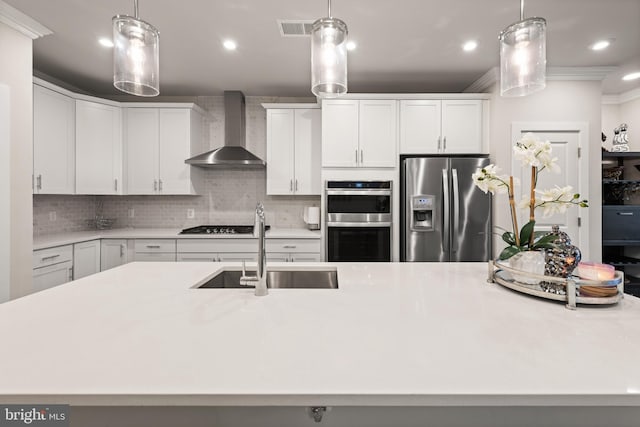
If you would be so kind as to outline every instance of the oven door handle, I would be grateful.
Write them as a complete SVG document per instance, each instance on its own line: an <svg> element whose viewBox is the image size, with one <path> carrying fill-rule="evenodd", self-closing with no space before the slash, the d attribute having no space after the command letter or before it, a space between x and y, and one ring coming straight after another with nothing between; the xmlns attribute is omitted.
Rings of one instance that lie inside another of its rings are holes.
<svg viewBox="0 0 640 427"><path fill-rule="evenodd" d="M363 227L361 228L370 227L391 227L392 223L390 222L327 222L327 227Z"/></svg>
<svg viewBox="0 0 640 427"><path fill-rule="evenodd" d="M372 190L364 189L362 190L326 190L326 195L346 195L367 196L391 196L391 190Z"/></svg>

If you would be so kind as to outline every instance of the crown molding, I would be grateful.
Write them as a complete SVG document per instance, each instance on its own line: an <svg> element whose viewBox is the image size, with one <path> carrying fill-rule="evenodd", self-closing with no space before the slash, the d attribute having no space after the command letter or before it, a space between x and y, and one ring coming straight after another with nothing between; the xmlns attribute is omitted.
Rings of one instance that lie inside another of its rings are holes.
<svg viewBox="0 0 640 427"><path fill-rule="evenodd" d="M494 67L490 69L483 75L462 91L465 93L482 93L491 87L495 83L499 82L499 71L498 67Z"/></svg>
<svg viewBox="0 0 640 427"><path fill-rule="evenodd" d="M640 88L636 88L620 94L616 95L604 95L601 100L602 105L618 105L633 101L640 98Z"/></svg>
<svg viewBox="0 0 640 427"><path fill-rule="evenodd" d="M547 67L547 80L564 81L601 81L609 74L617 69L617 67Z"/></svg>
<svg viewBox="0 0 640 427"><path fill-rule="evenodd" d="M0 22L19 32L32 39L36 39L53 33L52 31L24 13L14 8L1 0L0 1Z"/></svg>

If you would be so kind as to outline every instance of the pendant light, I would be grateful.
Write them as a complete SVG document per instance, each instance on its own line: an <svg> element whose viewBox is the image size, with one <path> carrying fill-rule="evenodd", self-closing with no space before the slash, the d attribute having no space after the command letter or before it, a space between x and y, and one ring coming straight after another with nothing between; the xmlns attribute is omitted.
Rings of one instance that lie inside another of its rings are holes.
<svg viewBox="0 0 640 427"><path fill-rule="evenodd" d="M311 43L312 93L320 98L331 98L347 93L347 37L348 33L347 26L342 20L331 17L331 0L328 0L328 17L318 19L312 24Z"/></svg>
<svg viewBox="0 0 640 427"><path fill-rule="evenodd" d="M149 97L159 95L159 31L152 25L138 18L138 0L134 0L134 17L123 15L117 15L113 17L114 68L113 82L115 87L121 91L134 95Z"/></svg>
<svg viewBox="0 0 640 427"><path fill-rule="evenodd" d="M520 0L520 21L510 25L499 34L500 46L500 77L501 95L507 97L525 96L545 88L546 82L546 20L538 17L524 18L524 0Z"/></svg>

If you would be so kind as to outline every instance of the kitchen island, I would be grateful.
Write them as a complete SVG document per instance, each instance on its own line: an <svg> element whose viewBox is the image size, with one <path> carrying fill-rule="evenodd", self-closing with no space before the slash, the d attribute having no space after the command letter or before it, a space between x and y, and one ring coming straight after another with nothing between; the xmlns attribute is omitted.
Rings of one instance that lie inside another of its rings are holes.
<svg viewBox="0 0 640 427"><path fill-rule="evenodd" d="M118 426L139 425L129 420L159 417L153 425L180 425L173 417L189 417L189 425L271 425L314 425L308 407L331 407L322 420L327 426L430 425L452 424L459 425L634 425L640 418L640 299L628 296L614 306L580 306L577 311L566 310L563 304L527 296L487 282L486 263L321 263L314 266L335 267L338 273L339 289L272 289L266 297L256 297L251 289L194 289L225 267L238 268L238 264L204 263L132 263L0 305L0 404L72 404L71 425L100 425L97 418L119 417ZM293 268L285 263L268 267Z"/></svg>

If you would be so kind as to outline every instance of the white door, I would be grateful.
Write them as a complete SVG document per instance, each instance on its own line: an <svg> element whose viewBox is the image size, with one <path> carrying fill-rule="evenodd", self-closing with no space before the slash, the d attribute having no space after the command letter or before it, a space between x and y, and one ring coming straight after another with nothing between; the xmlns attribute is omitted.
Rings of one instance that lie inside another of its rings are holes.
<svg viewBox="0 0 640 427"><path fill-rule="evenodd" d="M121 123L121 108L98 103L76 100L76 194L122 194L122 146Z"/></svg>
<svg viewBox="0 0 640 427"><path fill-rule="evenodd" d="M400 154L433 154L439 152L441 145L441 100L402 100L400 103Z"/></svg>
<svg viewBox="0 0 640 427"><path fill-rule="evenodd" d="M75 190L75 101L71 98L34 84L33 89L33 137L34 177L34 193L45 194L74 194Z"/></svg>
<svg viewBox="0 0 640 427"><path fill-rule="evenodd" d="M397 125L397 104L395 100L360 100L359 125L359 165L362 167L394 167L396 163Z"/></svg>
<svg viewBox="0 0 640 427"><path fill-rule="evenodd" d="M528 129L525 127L514 132L513 143L527 132L533 132L540 140L550 140L552 147L552 156L558 158L557 164L560 168L559 175L548 170L544 170L539 173L536 189L541 190L551 189L555 186L563 187L568 185L573 186L573 193L581 193L581 199L587 198L588 185L586 181L582 186L580 178L583 171L581 171L579 153L581 135L579 131L549 131ZM588 247L588 239L581 238L580 228L588 229L586 221L582 221L582 227L579 226L579 219L587 215L588 209L572 206L563 214L556 214L548 218L543 218L541 210L537 210L535 215L536 223L535 230L540 231L550 231L553 225L560 225L560 230L567 233L571 239L573 245L578 246L584 253ZM516 187L516 203L522 196L530 194L531 169L523 166L514 159L513 164L514 176L517 176L521 183L519 195ZM529 221L529 210L521 210L519 221L519 228Z"/></svg>
<svg viewBox="0 0 640 427"><path fill-rule="evenodd" d="M267 112L267 183L266 181L267 194L272 195L289 195L294 193L294 109L269 109Z"/></svg>
<svg viewBox="0 0 640 427"><path fill-rule="evenodd" d="M74 280L100 272L100 263L101 259L100 254L100 249L101 245L99 240L90 241L74 244L73 253L73 276Z"/></svg>
<svg viewBox="0 0 640 427"><path fill-rule="evenodd" d="M191 109L164 108L159 111L160 124L159 129L159 192L163 194L193 194L190 171L192 167L183 161L191 156Z"/></svg>
<svg viewBox="0 0 640 427"><path fill-rule="evenodd" d="M127 254L127 241L123 239L102 239L101 244L100 258L101 272L117 266L127 263L128 259Z"/></svg>
<svg viewBox="0 0 640 427"><path fill-rule="evenodd" d="M359 136L358 121L359 101L355 100L322 100L322 167L357 167L359 158L358 144Z"/></svg>
<svg viewBox="0 0 640 427"><path fill-rule="evenodd" d="M317 108L312 109L296 109L294 114L295 116L295 147L294 151L295 155L294 166L295 183L294 188L296 194L301 195L321 195L321 158L322 154L321 139L321 110Z"/></svg>
<svg viewBox="0 0 640 427"><path fill-rule="evenodd" d="M127 194L151 195L156 193L158 189L159 136L159 114L157 108L126 108L125 113L125 144L127 169Z"/></svg>
<svg viewBox="0 0 640 427"><path fill-rule="evenodd" d="M482 152L482 100L442 100L442 151L446 153L473 154L477 154Z"/></svg>

